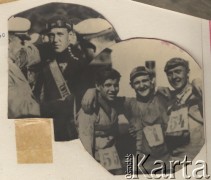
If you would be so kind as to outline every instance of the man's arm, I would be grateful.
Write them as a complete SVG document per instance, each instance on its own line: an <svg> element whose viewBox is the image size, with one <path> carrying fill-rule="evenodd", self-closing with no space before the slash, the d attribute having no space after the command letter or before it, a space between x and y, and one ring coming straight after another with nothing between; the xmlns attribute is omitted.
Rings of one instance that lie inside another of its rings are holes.
<svg viewBox="0 0 211 180"><path fill-rule="evenodd" d="M93 150L94 148L94 123L96 119L96 115L95 114L89 115L91 114L87 114L81 109L78 114L77 120L78 124L78 127L79 137L84 147L88 152L90 154L93 156L94 156Z"/></svg>
<svg viewBox="0 0 211 180"><path fill-rule="evenodd" d="M83 109L85 113L92 114L97 106L97 92L95 88L92 88L88 89L84 95L81 103L82 107L82 109ZM117 97L113 104L115 109L118 113L119 114L125 114L125 111L128 106L128 103L127 98L123 97Z"/></svg>
<svg viewBox="0 0 211 180"><path fill-rule="evenodd" d="M94 111L96 107L97 103L97 92L95 88L91 88L89 89L88 89L84 95L82 100L81 103L83 111L88 114L92 114Z"/></svg>
<svg viewBox="0 0 211 180"><path fill-rule="evenodd" d="M191 84L192 84L193 87L195 91L200 98L202 98L202 95L203 91L202 90L203 84L201 80L202 79L194 79Z"/></svg>

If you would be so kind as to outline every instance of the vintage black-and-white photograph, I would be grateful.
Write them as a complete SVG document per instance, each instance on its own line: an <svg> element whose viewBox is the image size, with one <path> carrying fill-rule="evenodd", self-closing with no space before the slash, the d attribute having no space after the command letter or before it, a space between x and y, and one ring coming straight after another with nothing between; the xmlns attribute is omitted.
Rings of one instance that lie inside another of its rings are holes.
<svg viewBox="0 0 211 180"><path fill-rule="evenodd" d="M56 141L68 141L78 138L74 117L76 117L77 112L80 108L80 102L85 91L93 86L92 74L85 74L92 59L105 48L117 42L119 39L111 24L106 20L100 14L89 8L77 5L61 3L50 3L52 4L43 5L15 15L8 20L9 26L9 79L8 118L26 118L33 117L54 118L54 136Z"/></svg>
<svg viewBox="0 0 211 180"><path fill-rule="evenodd" d="M127 172L132 177L131 173L138 169L132 169L134 161L137 163L145 160L144 167L140 173L148 173L157 167L154 163L158 160L162 161L165 165L165 172L170 173L170 167L169 161L178 161L182 162L186 155L188 160L193 160L200 151L204 143L203 109L202 96L202 70L193 58L189 54L179 47L169 42L153 39L137 39L123 41L114 45L100 53L91 63L98 65L111 63L112 67L103 68L97 72L95 80L95 89L89 89L84 96L82 103L82 108L79 112L77 120L79 125L79 136L86 150L109 171L114 174L119 174ZM181 166L177 166L174 171L181 169ZM156 173L162 173L157 171Z"/></svg>
<svg viewBox="0 0 211 180"><path fill-rule="evenodd" d="M133 155L133 162L138 163L142 157L147 157L144 170L149 171L155 168L154 162L161 159L166 165L166 172L170 171L169 160L183 160L186 155L188 159L193 160L201 149L204 143L204 138L202 72L201 68L187 52L178 46L164 40L141 38L137 38L121 41L111 23L104 17L92 9L78 5L59 3L51 3L14 15L8 20L9 36L9 76L8 99L8 119L25 118L53 118L54 132L55 141L68 141L79 138L84 146L85 150L108 171L115 175L129 173L129 166L126 157Z"/></svg>

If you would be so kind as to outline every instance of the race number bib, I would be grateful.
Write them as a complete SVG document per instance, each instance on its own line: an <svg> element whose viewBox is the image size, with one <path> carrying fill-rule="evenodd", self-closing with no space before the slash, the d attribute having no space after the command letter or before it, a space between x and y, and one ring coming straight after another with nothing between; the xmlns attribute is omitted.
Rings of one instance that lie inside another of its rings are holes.
<svg viewBox="0 0 211 180"><path fill-rule="evenodd" d="M146 126L143 131L144 131L144 133L150 147L152 147L160 145L164 143L164 139L162 129L160 124L156 124L152 126Z"/></svg>
<svg viewBox="0 0 211 180"><path fill-rule="evenodd" d="M165 132L169 133L178 132L186 130L188 130L188 126L189 124L188 119L189 121L188 114L188 108L186 107L181 109L180 109L176 111L171 112L171 115L170 115L168 124L167 131Z"/></svg>
<svg viewBox="0 0 211 180"><path fill-rule="evenodd" d="M108 170L120 169L121 167L121 165L119 157L116 149L115 146L110 147L105 149L99 149L100 164Z"/></svg>

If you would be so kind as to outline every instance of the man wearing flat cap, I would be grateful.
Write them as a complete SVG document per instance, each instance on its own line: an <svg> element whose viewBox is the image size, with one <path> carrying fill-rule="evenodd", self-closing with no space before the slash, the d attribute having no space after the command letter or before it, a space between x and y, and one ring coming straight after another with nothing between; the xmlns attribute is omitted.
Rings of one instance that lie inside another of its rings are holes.
<svg viewBox="0 0 211 180"><path fill-rule="evenodd" d="M35 99L30 86L24 74L24 68L26 68L29 60L28 51L28 46L25 45L25 41L29 40L30 36L28 35L28 31L31 26L31 22L27 19L19 17L11 17L9 20L9 25L8 29L9 33L9 50L8 48L9 56L8 62L9 64L9 68L8 91L8 118L13 118L36 117L40 117L40 109L39 105ZM24 58L21 56L25 55Z"/></svg>
<svg viewBox="0 0 211 180"><path fill-rule="evenodd" d="M203 103L201 94L197 90L189 81L189 75L190 71L189 66L189 62L181 58L176 57L171 59L166 63L165 70L170 85L175 89L169 93L171 93L172 100L168 108L169 120L166 135L167 133L167 142L169 145L169 147L172 151L173 157L178 160L183 160L185 155L187 155L187 158L192 160L198 154L204 143L203 108L202 102Z"/></svg>
<svg viewBox="0 0 211 180"><path fill-rule="evenodd" d="M75 36L73 30L73 25L71 21L61 16L56 16L49 20L46 26L46 32L49 38L49 42L43 45L40 49L42 61L43 69L41 76L41 81L39 84L41 88L41 92L40 96L42 117L49 117L53 118L54 126L54 133L56 141L68 141L77 138L77 134L74 122L73 103L76 90L76 85L78 82L78 75L81 71L84 62L79 54L77 54L73 46Z"/></svg>

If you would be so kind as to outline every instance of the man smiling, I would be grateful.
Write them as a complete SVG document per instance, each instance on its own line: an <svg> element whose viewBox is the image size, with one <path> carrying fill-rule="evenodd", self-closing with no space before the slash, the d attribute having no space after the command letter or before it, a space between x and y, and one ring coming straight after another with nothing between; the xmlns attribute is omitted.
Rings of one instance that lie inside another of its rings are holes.
<svg viewBox="0 0 211 180"><path fill-rule="evenodd" d="M169 156L166 144L164 140L164 136L166 129L168 118L166 111L166 99L159 93L155 91L155 78L154 74L144 67L140 66L133 69L130 75L130 83L136 94L136 98L126 98L124 103L125 115L129 121L131 127L130 130L133 133L135 133L136 141L136 154L145 154L146 156L150 155L145 163L144 168L149 172L150 172L155 161L159 159L166 163L169 159Z"/></svg>
<svg viewBox="0 0 211 180"><path fill-rule="evenodd" d="M198 154L204 143L204 138L203 115L202 96L196 89L189 81L189 74L190 70L188 61L181 58L176 58L171 59L166 63L165 70L168 80L170 84L174 89L174 91L171 91L172 100L168 108L168 112L170 117L169 119L167 131L167 140L169 147L172 151L172 155L178 160L183 159L186 154L188 159L192 159Z"/></svg>
<svg viewBox="0 0 211 180"><path fill-rule="evenodd" d="M168 80L171 86L178 92L182 90L188 82L188 72L189 74L188 62L185 61L181 59L172 59L172 60L168 62L165 68L165 71L167 75Z"/></svg>
<svg viewBox="0 0 211 180"><path fill-rule="evenodd" d="M122 173L120 160L116 148L116 140L118 132L118 115L114 106L117 95L119 91L119 87L120 75L116 70L109 68L104 68L97 73L96 80L97 104L95 111L91 114L86 113L81 109L78 116L79 130L79 136L82 143L87 151L103 166L109 171L114 174L118 174Z"/></svg>
<svg viewBox="0 0 211 180"><path fill-rule="evenodd" d="M168 153L167 146L164 140L164 135L166 128L168 120L167 111L166 112L167 106L165 97L161 94L155 91L155 75L143 66L138 66L131 71L130 78L130 85L134 90L136 94L136 98L129 98L119 97L112 103L116 105L114 107L118 114L124 114L128 120L130 125L130 133L134 136L135 140L136 148L135 153L141 155L145 154L146 156L150 155L144 165L145 170L149 172L152 170L154 162L159 159L167 163L170 157ZM89 90L85 96L83 102L82 101L84 110L88 112L90 111L89 107L93 107L89 103L93 104L92 97L96 96L93 90ZM133 151L131 146L129 151ZM85 123L86 119L83 119L84 123ZM124 149L120 150L124 152ZM146 171L142 173L147 173ZM125 155L127 154L121 153Z"/></svg>
<svg viewBox="0 0 211 180"><path fill-rule="evenodd" d="M130 77L130 81L131 87L135 90L137 97L142 99L143 100L149 98L152 94L154 91L153 80L152 78L154 77L150 77L150 75L145 68L146 67L138 67L132 70Z"/></svg>

